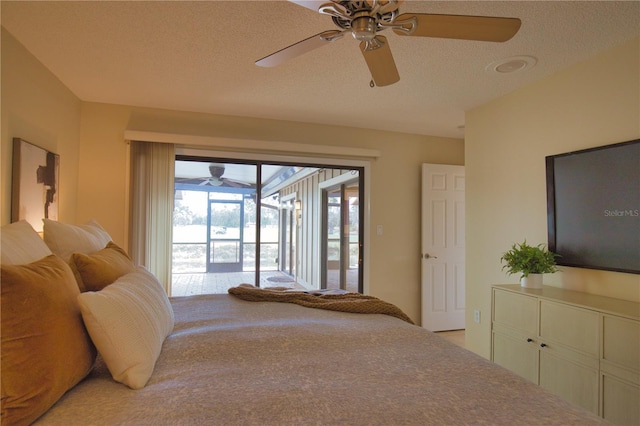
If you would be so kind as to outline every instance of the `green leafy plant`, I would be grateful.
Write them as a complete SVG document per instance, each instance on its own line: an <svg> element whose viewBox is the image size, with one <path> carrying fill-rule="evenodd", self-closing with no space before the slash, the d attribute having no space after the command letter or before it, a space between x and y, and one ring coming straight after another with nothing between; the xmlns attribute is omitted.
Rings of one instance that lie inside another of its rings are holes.
<svg viewBox="0 0 640 426"><path fill-rule="evenodd" d="M527 277L530 273L540 274L557 272L556 257L560 256L552 252L548 251L544 245L540 244L536 246L529 246L525 240L523 243L513 245L510 250L506 252L502 255L501 260L504 264L502 270L506 269L509 274L521 273L521 277Z"/></svg>

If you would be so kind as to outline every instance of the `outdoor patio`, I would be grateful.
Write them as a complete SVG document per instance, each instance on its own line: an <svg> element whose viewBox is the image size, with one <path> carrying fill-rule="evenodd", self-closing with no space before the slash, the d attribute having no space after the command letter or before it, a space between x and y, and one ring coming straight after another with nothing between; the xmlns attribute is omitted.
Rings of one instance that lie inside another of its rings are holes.
<svg viewBox="0 0 640 426"><path fill-rule="evenodd" d="M200 294L208 294L227 293L229 288L245 283L253 284L255 279L255 271L248 271L246 272L216 273L177 273L172 275L172 283L171 296L186 296ZM302 285L297 283L294 278L280 271L262 271L260 275L260 287L285 287L290 288L307 289ZM357 292L357 269L351 269L347 271L348 280L347 290L353 292ZM338 281L338 272L330 269L328 279L328 288L339 288Z"/></svg>
<svg viewBox="0 0 640 426"><path fill-rule="evenodd" d="M171 296L186 296L200 294L206 294L227 293L228 289L243 283L248 283L253 284L255 279L255 271L247 271L249 272L215 273L181 273L172 275L172 283ZM280 271L263 271L260 275L260 287L283 287L304 289L304 287L296 283L292 277Z"/></svg>

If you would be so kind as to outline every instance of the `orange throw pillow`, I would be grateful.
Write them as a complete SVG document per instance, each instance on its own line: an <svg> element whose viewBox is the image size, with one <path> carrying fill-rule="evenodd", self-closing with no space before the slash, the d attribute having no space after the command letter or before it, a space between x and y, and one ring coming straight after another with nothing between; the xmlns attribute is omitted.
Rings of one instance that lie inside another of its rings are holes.
<svg viewBox="0 0 640 426"><path fill-rule="evenodd" d="M73 387L88 374L95 360L96 352L83 323L77 299L79 291L70 268L63 260L52 254L38 261L24 265L1 265L2 284L1 289L1 375L2 379L1 398L1 412L2 424L30 424L49 409L65 392Z"/></svg>
<svg viewBox="0 0 640 426"><path fill-rule="evenodd" d="M135 267L131 259L124 250L112 242L109 242L105 248L94 253L90 254L75 253L71 255L70 264L75 276L81 292L90 291L99 291L111 284L124 275L135 270Z"/></svg>

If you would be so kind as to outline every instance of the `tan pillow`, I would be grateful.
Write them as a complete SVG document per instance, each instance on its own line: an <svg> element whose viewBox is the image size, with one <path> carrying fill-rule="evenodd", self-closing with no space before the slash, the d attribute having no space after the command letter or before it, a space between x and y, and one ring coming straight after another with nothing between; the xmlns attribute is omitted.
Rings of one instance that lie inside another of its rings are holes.
<svg viewBox="0 0 640 426"><path fill-rule="evenodd" d="M106 247L107 243L113 239L110 236L96 221L92 220L83 225L72 225L47 219L43 219L44 224L43 228L44 236L44 240L52 252L68 262L73 253L79 253L88 254L93 253Z"/></svg>
<svg viewBox="0 0 640 426"><path fill-rule="evenodd" d="M1 265L2 282L1 289L1 371L2 383L1 410L2 424L30 424L49 409L60 397L88 374L95 360L96 352L84 327L77 301L79 291L69 266L58 257L52 255L27 265Z"/></svg>
<svg viewBox="0 0 640 426"><path fill-rule="evenodd" d="M1 265L16 265L27 264L41 259L53 253L51 251L38 234L29 223L23 220L21 221L2 226L0 233L1 247L0 249Z"/></svg>
<svg viewBox="0 0 640 426"><path fill-rule="evenodd" d="M122 276L133 271L135 267L131 259L124 250L112 242L109 242L105 248L92 254L73 253L71 257L70 264L81 292L90 291L99 291L112 283Z"/></svg>
<svg viewBox="0 0 640 426"><path fill-rule="evenodd" d="M136 271L123 276L99 292L87 292L79 294L78 299L85 324L93 341L104 360L114 380L124 384L133 389L139 389L144 387L152 374L164 340L173 331L174 321L174 314L166 293L154 275L142 267L137 267Z"/></svg>

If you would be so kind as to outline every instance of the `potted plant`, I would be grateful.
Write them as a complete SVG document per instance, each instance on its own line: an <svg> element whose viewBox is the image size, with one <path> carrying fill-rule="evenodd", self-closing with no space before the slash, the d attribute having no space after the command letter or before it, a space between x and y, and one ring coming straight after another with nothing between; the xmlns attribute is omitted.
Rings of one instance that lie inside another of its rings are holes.
<svg viewBox="0 0 640 426"><path fill-rule="evenodd" d="M543 244L532 246L528 245L526 240L522 243L512 245L511 249L502 255L501 260L504 264L502 270L506 269L509 274L521 273L520 281L522 287L533 288L542 288L542 274L557 272L556 259L559 255L549 251Z"/></svg>

